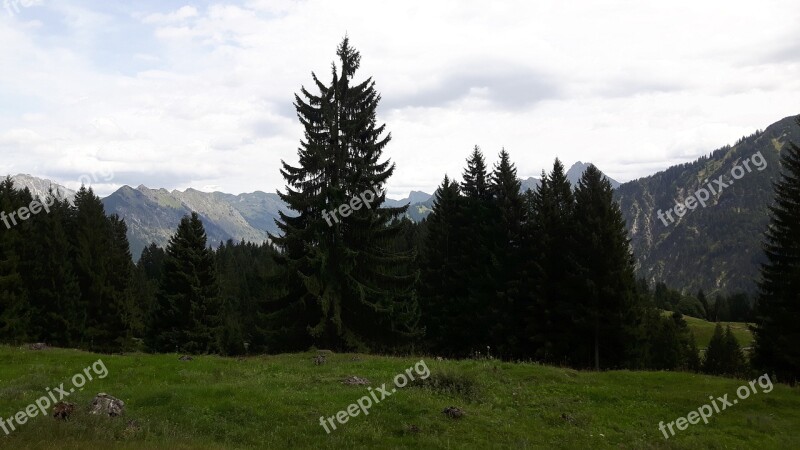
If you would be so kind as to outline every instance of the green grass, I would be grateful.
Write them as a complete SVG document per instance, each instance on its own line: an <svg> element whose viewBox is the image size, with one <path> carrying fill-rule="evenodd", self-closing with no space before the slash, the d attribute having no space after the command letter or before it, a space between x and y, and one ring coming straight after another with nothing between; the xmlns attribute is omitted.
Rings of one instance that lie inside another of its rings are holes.
<svg viewBox="0 0 800 450"><path fill-rule="evenodd" d="M683 317L695 337L698 347L705 348L708 346L715 329L716 323L707 321L702 319L684 315ZM752 333L749 329L747 323L739 322L720 322L724 330L726 326L730 325L732 332L742 348L752 347L753 337ZM666 316L673 313L669 311L663 311L662 314Z"/></svg>
<svg viewBox="0 0 800 450"><path fill-rule="evenodd" d="M37 351L0 346L0 416L7 418L44 394L47 387L54 388L101 357L109 371L108 377L89 382L84 390L67 397L80 408L67 423L39 415L0 441L0 448L128 448L132 449L167 448L451 448L676 448L770 448L796 448L800 440L800 397L797 389L777 384L770 393L760 392L713 416L708 424L692 425L667 441L657 428L659 421L673 421L708 402L710 396L732 395L744 381L685 373L616 371L595 373L546 366L488 361L441 361L425 358L431 374L426 381L404 388L371 408L369 416L359 415L328 435L319 424L320 416L332 416L367 393L366 386L344 386L340 380L351 375L369 378L372 387L391 384L393 377L421 359L345 354L328 355L326 364L315 366L312 353L252 357L239 360L206 355L183 363L174 355L98 355L79 351L56 349ZM89 415L85 409L95 394L102 391L126 401L126 416L114 419ZM459 420L447 418L441 411L450 405L462 408L467 415ZM140 431L125 431L128 420L137 420ZM408 430L414 424L419 432Z"/></svg>

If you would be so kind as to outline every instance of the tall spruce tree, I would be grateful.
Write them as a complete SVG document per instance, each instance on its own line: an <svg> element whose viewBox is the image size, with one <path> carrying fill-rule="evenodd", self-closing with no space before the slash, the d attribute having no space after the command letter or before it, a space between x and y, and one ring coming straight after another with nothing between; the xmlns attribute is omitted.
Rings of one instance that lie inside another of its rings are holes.
<svg viewBox="0 0 800 450"><path fill-rule="evenodd" d="M29 328L32 316L29 305L29 292L23 278L24 255L20 254L27 236L22 227L14 226L8 214L27 204L25 202L29 196L15 189L11 177L6 177L0 184L0 210L4 214L0 223L0 341L17 344L29 338L30 333Z"/></svg>
<svg viewBox="0 0 800 450"><path fill-rule="evenodd" d="M770 208L770 223L765 235L764 250L768 261L761 267L761 278L758 284L760 293L757 308L757 320L754 329L755 337L753 359L753 365L763 370L768 370L782 380L795 381L800 380L800 329L797 325L797 319L800 315L800 146L790 142L782 151L781 160L782 169L780 179L774 184L775 202Z"/></svg>
<svg viewBox="0 0 800 450"><path fill-rule="evenodd" d="M207 237L202 223L197 213L193 212L190 216L185 216L181 221L175 234L170 238L166 251L161 282L147 340L150 348L162 352L212 353L217 351L217 342L219 323L219 295L213 253L207 246Z"/></svg>
<svg viewBox="0 0 800 450"><path fill-rule="evenodd" d="M78 346L84 342L86 307L81 298L81 292L75 265L76 254L68 236L68 227L73 221L75 211L68 201L56 198L56 192L49 192L53 204L49 206L49 212L43 211L27 221L31 228L31 233L26 245L23 267L23 278L30 291L30 313L36 319L32 321L29 330L32 339L57 346Z"/></svg>
<svg viewBox="0 0 800 450"><path fill-rule="evenodd" d="M465 274L462 269L462 256L464 247L469 245L464 234L463 197L461 197L459 185L446 176L435 193L432 213L426 219L427 234L423 245L420 266L420 298L422 314L421 319L425 329L425 347L429 351L448 356L461 356L470 350L463 343L476 331L463 324L476 314L466 307L468 292Z"/></svg>
<svg viewBox="0 0 800 450"><path fill-rule="evenodd" d="M287 345L297 348L312 344L323 348L364 350L389 345L416 332L400 311L407 311L416 277L415 273L400 274L392 268L413 261L413 253L391 251L401 226L390 220L404 213L406 208L379 208L385 199L383 187L396 168L389 160L380 161L384 149L390 140L391 134L384 135L385 125L377 125L376 113L380 97L371 78L358 83L353 79L360 65L360 55L345 37L337 49L338 65L333 64L331 81L327 86L312 73L313 81L319 93L314 95L303 87L300 95L295 95L295 107L305 133L298 152L299 167L282 162L281 172L287 183L286 192L278 194L297 215L280 214L277 224L283 235L271 237L279 250L285 288L272 304L273 312L271 319L276 326L286 327ZM371 205L363 205L358 195L372 196L373 191L376 195ZM342 205L353 205L348 214Z"/></svg>
<svg viewBox="0 0 800 450"><path fill-rule="evenodd" d="M127 225L118 215L113 214L107 218L110 228L110 245L107 251L107 261L109 268L109 274L108 283L114 299L116 322L122 328L116 338L122 348L133 348L134 329L141 326L145 307L137 297L133 282L135 271L127 235Z"/></svg>
<svg viewBox="0 0 800 450"><path fill-rule="evenodd" d="M613 199L613 189L610 183L594 165L590 165L583 174L575 191L574 236L574 254L575 270L573 274L575 292L573 334L579 338L572 348L572 359L574 364L583 367L605 368L622 366L627 359L629 347L637 345L632 339L641 313L638 309L633 257L624 220L619 206Z"/></svg>
<svg viewBox="0 0 800 450"><path fill-rule="evenodd" d="M526 220L526 212L523 197L521 193L521 183L517 176L517 169L511 161L507 151L503 148L499 155L499 159L490 177L490 189L497 213L493 221L496 225L494 229L497 242L496 253L493 259L496 263L495 298L491 305L493 321L489 329L490 340L495 346L499 355L505 357L521 357L526 351L527 344L525 331L527 310L530 305L526 299L522 284L525 271L523 262L532 255L527 254L523 242L523 224Z"/></svg>
<svg viewBox="0 0 800 450"><path fill-rule="evenodd" d="M135 334L139 336L144 336L150 331L149 328L154 319L153 315L156 311L158 289L162 278L163 268L165 256L164 248L158 247L155 243L151 243L150 245L144 248L134 270L134 275L132 281L132 286L141 314L138 321L133 327Z"/></svg>
<svg viewBox="0 0 800 450"><path fill-rule="evenodd" d="M556 158L551 174L542 174L541 184L533 196L531 208L532 231L537 240L535 246L535 259L539 262L531 288L535 290L536 304L531 306L530 338L534 348L534 354L537 359L557 363L569 362L569 357L575 337L572 331L573 322L572 318L576 313L572 275L575 271L574 250L574 198L571 185L566 177L563 164Z"/></svg>
<svg viewBox="0 0 800 450"><path fill-rule="evenodd" d="M504 346L505 337L496 325L500 308L497 304L502 301L497 291L500 267L498 259L499 247L502 236L499 226L499 214L492 199L493 195L490 184L490 177L484 157L479 147L475 146L467 161L461 185L462 200L463 235L466 239L459 252L460 268L468 292L465 301L460 307L465 311L461 325L465 330L469 330L460 342L466 353L483 352L489 347ZM498 340L492 340L492 335L496 336Z"/></svg>
<svg viewBox="0 0 800 450"><path fill-rule="evenodd" d="M124 321L126 289L132 274L127 268L132 265L123 223L122 236L114 227L120 227L121 220L117 219L113 221L106 216L103 204L90 188L82 186L76 194L74 214L68 228L75 253L75 272L81 292L81 301L77 308L79 312L78 324L82 331L82 346L93 350L104 351L114 351L122 347L128 334Z"/></svg>

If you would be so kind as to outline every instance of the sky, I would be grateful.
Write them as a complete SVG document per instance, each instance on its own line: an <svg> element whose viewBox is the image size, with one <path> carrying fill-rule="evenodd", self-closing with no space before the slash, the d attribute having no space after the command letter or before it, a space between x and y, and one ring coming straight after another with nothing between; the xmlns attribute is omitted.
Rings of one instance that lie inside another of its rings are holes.
<svg viewBox="0 0 800 450"><path fill-rule="evenodd" d="M274 0L228 1L0 0L0 173L24 173L50 179L74 189L86 182L102 197L124 185L237 193L284 189L280 160L296 165L302 129L293 109L294 94L303 86L313 89L312 72L328 82L337 45L346 34L363 59L356 80L372 77L382 98L377 115L393 136L383 155L397 165L387 187L391 198L405 197L412 189L432 193L446 174L459 179L472 148L477 144L493 166L502 147L509 152L521 178L538 175L558 157L568 166L577 161L591 162L617 181L629 181L695 159L800 110L800 4L797 0L731 1L424 1Z"/></svg>

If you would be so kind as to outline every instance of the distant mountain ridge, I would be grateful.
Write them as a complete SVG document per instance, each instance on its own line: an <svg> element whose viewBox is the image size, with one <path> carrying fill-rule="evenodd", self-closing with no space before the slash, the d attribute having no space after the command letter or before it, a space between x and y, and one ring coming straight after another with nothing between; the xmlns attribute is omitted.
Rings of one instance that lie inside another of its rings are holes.
<svg viewBox="0 0 800 450"><path fill-rule="evenodd" d="M578 161L571 166L567 171L565 175L570 182L573 188L577 187L578 182L586 170L592 163L585 163ZM538 177L530 177L521 181L521 189L523 192L529 189L535 191L541 185L541 179ZM603 175L610 183L613 189L617 188L622 184L603 173Z"/></svg>
<svg viewBox="0 0 800 450"><path fill-rule="evenodd" d="M205 226L209 241L213 245L229 240L261 243L269 240L268 235L280 233L275 222L281 212L293 215L277 194L259 191L236 195L219 192L206 193L190 188L184 191L160 189L151 189L142 185L134 189L128 186L123 187L102 200L108 214L116 214L125 219L128 229L128 237L134 258L138 258L143 248L152 243L165 247L183 216L194 211L199 214ZM432 201L432 195L419 191L412 191L407 198L399 200L389 199L384 203L388 206L401 206L412 203L407 214L413 220L420 220L431 211L425 204Z"/></svg>
<svg viewBox="0 0 800 450"><path fill-rule="evenodd" d="M14 187L18 189L28 188L33 196L41 198L49 194L51 188L61 199L65 199L73 204L76 192L65 187L48 179L44 179L32 176L28 174L18 174L11 177Z"/></svg>
<svg viewBox="0 0 800 450"><path fill-rule="evenodd" d="M236 195L217 192L205 193L191 188L183 191L160 189L150 189L142 185L134 189L128 186L124 186L102 200L107 214L117 214L124 219L128 227L128 236L133 256L137 259L143 248L152 243L165 246L177 227L182 217L194 211L199 214L205 226L209 242L214 245L229 240L261 243L268 240L268 233L278 232L274 221L283 205L277 195L260 192Z"/></svg>
<svg viewBox="0 0 800 450"><path fill-rule="evenodd" d="M615 192L615 198L619 203L629 230L636 259L638 274L651 281L661 281L694 294L701 288L708 294L716 292L755 291L760 264L764 261L761 243L768 224L768 206L773 200L772 182L780 176L780 153L789 140L800 144L800 129L793 116L783 119L758 132L741 139L733 146L727 145L695 161L674 166L655 174L622 184ZM760 151L767 165L764 170L747 173L709 201L707 206L688 211L673 224L665 225L657 216L659 210L667 211L705 185L721 176L731 181L731 169Z"/></svg>
<svg viewBox="0 0 800 450"><path fill-rule="evenodd" d="M128 227L128 237L132 255L137 260L143 249L151 243L164 247L176 229L182 217L194 211L199 214L205 226L209 241L213 245L229 240L238 241L242 240L259 243L268 240L269 233L276 234L280 231L275 223L280 211L293 215L276 193L255 192L236 195L219 192L208 193L189 188L182 192L177 190L154 189L141 185L136 188L124 186L102 200L107 214L117 214L124 219ZM434 195L419 191L411 191L408 197L399 200L387 198L384 205L391 207L409 205L406 216L418 223L432 212ZM16 188L28 187L35 195L44 195L51 186L72 202L76 193L50 180L33 177L29 175L18 175L13 177ZM571 181L575 185L588 164L578 162L567 171ZM522 181L522 190L537 188L539 179L529 178L535 182Z"/></svg>

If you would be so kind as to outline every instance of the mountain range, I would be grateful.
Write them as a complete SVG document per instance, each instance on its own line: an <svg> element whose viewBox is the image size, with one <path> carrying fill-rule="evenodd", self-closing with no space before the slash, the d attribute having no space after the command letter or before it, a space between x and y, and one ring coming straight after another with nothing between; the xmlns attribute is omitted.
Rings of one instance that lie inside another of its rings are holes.
<svg viewBox="0 0 800 450"><path fill-rule="evenodd" d="M637 264L638 275L651 281L662 281L669 285L693 293L702 288L706 293L744 291L755 291L760 264L765 261L761 245L768 224L768 207L774 199L772 184L780 175L780 152L791 141L800 144L800 129L794 116L785 118L749 136L741 138L732 146L726 145L695 161L674 166L664 171L622 184L615 192L628 227ZM686 213L673 223L659 219L658 213L674 208L677 201L682 202L702 188L708 189L709 182L717 192L706 204ZM757 154L762 156L766 167L762 170L745 171L738 180L731 174L736 166L744 167L745 161L753 167L752 158ZM716 182L720 176L727 186L722 190Z"/></svg>
<svg viewBox="0 0 800 450"><path fill-rule="evenodd" d="M622 184L608 177L627 223L636 260L638 275L651 282L664 281L670 286L691 292L703 289L707 293L754 290L759 265L762 261L761 238L768 222L767 207L772 198L771 182L779 175L779 153L789 140L800 143L800 127L789 117L738 141L734 146L724 146L695 161L671 167L664 171ZM149 243L165 246L183 216L193 211L198 212L205 225L210 243L217 243L229 240L263 242L278 231L275 221L280 211L292 214L276 194L259 191L236 195L219 192L202 192L191 188L184 191L149 188L141 185L136 188L124 186L102 200L108 214L116 214L125 219L132 254L136 260ZM657 212L667 210L713 180L730 173L732 168L759 151L767 164L763 171L754 171L709 200L706 207L690 211L674 223L664 225ZM413 190L406 199L386 199L385 206L410 205L406 214L411 220L420 221L432 211L434 199L431 194ZM48 180L20 174L12 177L17 187L27 187L36 195L44 195L52 185L63 198L74 199L75 192ZM589 164L578 161L565 174L574 187ZM521 179L522 190L535 189L540 185L539 177Z"/></svg>

